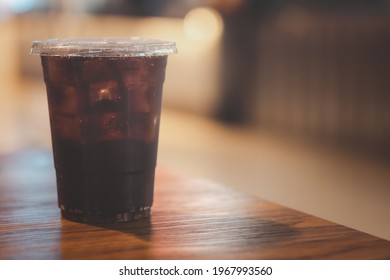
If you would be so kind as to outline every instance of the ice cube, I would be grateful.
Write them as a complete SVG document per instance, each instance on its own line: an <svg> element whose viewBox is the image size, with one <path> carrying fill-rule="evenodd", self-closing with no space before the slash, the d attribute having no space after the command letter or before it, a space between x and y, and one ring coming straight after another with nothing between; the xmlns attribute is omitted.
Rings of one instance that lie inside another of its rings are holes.
<svg viewBox="0 0 390 280"><path fill-rule="evenodd" d="M103 81L101 82L89 83L89 104L90 108L92 108L101 112L117 111L122 98L121 97L117 81Z"/></svg>
<svg viewBox="0 0 390 280"><path fill-rule="evenodd" d="M58 85L73 85L81 82L80 77L80 70L82 64L80 58L70 58L51 56L42 56L42 64L44 72L44 78L47 83L54 83Z"/></svg>
<svg viewBox="0 0 390 280"><path fill-rule="evenodd" d="M161 56L160 57L156 56L157 57L152 57L148 58L151 59L145 64L147 67L149 74L149 81L152 83L161 83L164 81L165 77L165 73L167 61L167 57Z"/></svg>
<svg viewBox="0 0 390 280"><path fill-rule="evenodd" d="M154 142L152 141L156 139L158 133L159 125L159 114L149 113L145 113L141 114L136 115L132 125L129 129L129 138L137 140L144 141L148 143Z"/></svg>
<svg viewBox="0 0 390 280"><path fill-rule="evenodd" d="M119 113L106 113L102 114L89 114L83 127L83 134L90 140L102 141L109 140L117 140L126 138L127 130L127 123L124 117Z"/></svg>
<svg viewBox="0 0 390 280"><path fill-rule="evenodd" d="M147 97L148 85L144 84L141 84L127 89L128 97L128 108L130 113L145 113L150 111L150 109L149 102Z"/></svg>
<svg viewBox="0 0 390 280"><path fill-rule="evenodd" d="M140 69L142 61L145 58L135 57L124 57L122 58L118 58L115 62L116 67L119 71L120 72L125 70L132 71L137 71Z"/></svg>
<svg viewBox="0 0 390 280"><path fill-rule="evenodd" d="M125 87L129 87L132 85L141 84L148 83L146 84L161 83L164 81L165 76L165 72L166 58L162 57L142 57L138 58L118 60L117 65L121 78Z"/></svg>
<svg viewBox="0 0 390 280"><path fill-rule="evenodd" d="M83 93L82 88L75 87L71 86L55 85L47 85L48 99L49 105L49 109L54 112L68 114L78 114L81 112L83 105L83 97L82 99Z"/></svg>
<svg viewBox="0 0 390 280"><path fill-rule="evenodd" d="M126 70L121 71L120 75L123 83L125 87L132 87L130 86L141 84L145 84L147 81L147 76L140 70L135 71L126 69Z"/></svg>
<svg viewBox="0 0 390 280"><path fill-rule="evenodd" d="M82 120L80 116L71 116L58 114L54 114L50 117L52 118L51 125L52 123L52 129L53 137L57 139L59 138L64 139L69 139L78 141L82 142L81 128Z"/></svg>
<svg viewBox="0 0 390 280"><path fill-rule="evenodd" d="M111 80L115 80L118 74L116 70L116 67L113 61L109 59L97 58L84 58L81 73L83 82L91 82Z"/></svg>
<svg viewBox="0 0 390 280"><path fill-rule="evenodd" d="M149 85L146 94L146 96L149 106L151 112L159 113L161 111L162 93L163 88L163 84L155 84L153 85Z"/></svg>

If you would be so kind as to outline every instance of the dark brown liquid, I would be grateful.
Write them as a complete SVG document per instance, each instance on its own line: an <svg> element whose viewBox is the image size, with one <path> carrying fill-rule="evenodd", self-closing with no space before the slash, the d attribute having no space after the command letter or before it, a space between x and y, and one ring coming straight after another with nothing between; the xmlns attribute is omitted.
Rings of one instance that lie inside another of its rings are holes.
<svg viewBox="0 0 390 280"><path fill-rule="evenodd" d="M57 175L58 200L64 216L71 219L96 222L103 221L124 221L147 215L153 202L154 173L156 162L162 91L167 57L109 58L54 57L42 56L42 62L47 89L55 166Z"/></svg>

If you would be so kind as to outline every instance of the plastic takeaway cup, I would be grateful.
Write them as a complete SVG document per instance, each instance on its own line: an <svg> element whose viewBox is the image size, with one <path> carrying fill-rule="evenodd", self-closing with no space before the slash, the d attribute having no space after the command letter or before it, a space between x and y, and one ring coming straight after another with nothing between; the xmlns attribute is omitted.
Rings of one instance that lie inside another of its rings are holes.
<svg viewBox="0 0 390 280"><path fill-rule="evenodd" d="M154 39L138 38L78 38L76 39L51 39L32 42L31 54L40 55L47 92L53 151L57 182L58 202L63 217L70 220L91 223L125 222L149 217L153 200L154 178L157 153L162 93L168 54L177 53L175 42Z"/></svg>

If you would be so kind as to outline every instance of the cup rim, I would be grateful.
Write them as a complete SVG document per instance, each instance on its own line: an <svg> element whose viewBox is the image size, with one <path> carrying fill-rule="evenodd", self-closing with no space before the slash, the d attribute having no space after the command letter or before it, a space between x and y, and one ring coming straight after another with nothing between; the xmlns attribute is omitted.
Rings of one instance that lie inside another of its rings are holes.
<svg viewBox="0 0 390 280"><path fill-rule="evenodd" d="M177 53L176 43L174 41L140 37L105 37L101 38L56 38L33 41L29 54L44 56L91 57L129 57L152 56L163 56Z"/></svg>

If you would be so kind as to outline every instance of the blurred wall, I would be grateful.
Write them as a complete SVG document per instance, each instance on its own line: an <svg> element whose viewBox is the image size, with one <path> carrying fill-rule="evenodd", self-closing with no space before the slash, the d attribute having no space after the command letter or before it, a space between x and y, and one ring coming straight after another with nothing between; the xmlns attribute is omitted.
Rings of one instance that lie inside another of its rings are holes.
<svg viewBox="0 0 390 280"><path fill-rule="evenodd" d="M390 159L390 58L388 54L390 47L390 13L379 10L338 10L330 12L312 10L298 6L284 9L278 14L259 26L258 39L259 59L258 78L256 88L256 104L251 110L256 123L263 127L270 127L295 134L309 135L319 139L334 143L339 143L365 153L374 154Z"/></svg>
<svg viewBox="0 0 390 280"><path fill-rule="evenodd" d="M7 150L10 145L14 147L13 143L18 143L18 135L16 125L16 117L15 111L17 111L17 97L15 93L17 85L20 81L20 63L15 51L18 49L17 30L18 32L16 21L12 19L6 20L2 20L0 16L0 83L1 87L0 94L0 152L3 150Z"/></svg>
<svg viewBox="0 0 390 280"><path fill-rule="evenodd" d="M235 2L240 4L231 9L224 10L225 6L221 4L221 10L225 20L225 31L222 40L222 77L220 101L217 105L216 116L219 120L229 123L242 123L249 122L261 129L267 128L289 135L304 137L338 145L356 152L369 154L390 160L390 80L388 76L390 72L390 59L387 53L390 48L390 6L383 1L366 2L362 1L277 1L234 0L220 3Z"/></svg>

